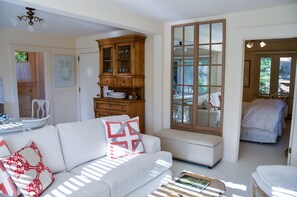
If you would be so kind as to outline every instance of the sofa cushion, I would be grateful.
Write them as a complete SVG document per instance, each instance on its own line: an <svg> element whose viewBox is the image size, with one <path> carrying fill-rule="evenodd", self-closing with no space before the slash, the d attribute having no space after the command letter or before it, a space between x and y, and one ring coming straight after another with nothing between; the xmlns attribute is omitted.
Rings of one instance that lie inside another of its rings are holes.
<svg viewBox="0 0 297 197"><path fill-rule="evenodd" d="M106 155L106 149L107 145L105 133L103 124L100 117L96 119L93 119L79 122L63 123L56 125L59 133L62 150L67 171L69 171L76 166L89 161ZM130 116L124 115L119 116L112 116L104 118L110 120L128 120Z"/></svg>
<svg viewBox="0 0 297 197"><path fill-rule="evenodd" d="M11 135L5 136L4 137L4 138L12 153L17 151L23 147L31 140L35 142L43 156L43 161L51 170L54 173L60 172L65 170L65 166L63 158L57 130L54 126L48 126L43 128L26 132L19 133Z"/></svg>
<svg viewBox="0 0 297 197"><path fill-rule="evenodd" d="M124 196L128 194L138 188L144 185L153 179L167 170L171 168L172 164L172 155L168 152L164 152L162 151L154 154L146 154L132 155L124 157L117 159L112 159L105 157L92 161L77 167L72 170L71 169L71 173L78 174L97 181L102 181L109 185L111 193L111 196Z"/></svg>
<svg viewBox="0 0 297 197"><path fill-rule="evenodd" d="M42 156L35 143L31 141L29 144L24 147L7 158L4 158L2 161L5 167L20 190L24 196L37 196L41 193L51 184L54 179L53 175L48 166L44 165L43 161Z"/></svg>
<svg viewBox="0 0 297 197"><path fill-rule="evenodd" d="M54 174L55 180L40 196L41 197L55 197L62 196L81 197L85 196L92 197L109 197L110 193L108 185L102 182L93 181L85 177L84 177L66 172L59 172L61 173Z"/></svg>
<svg viewBox="0 0 297 197"><path fill-rule="evenodd" d="M3 194L11 196L17 196L18 194L17 188L11 177L8 173L3 164L1 160L0 163L0 194ZM0 137L0 158L2 158L10 155L11 154L9 149L5 141L1 135Z"/></svg>
<svg viewBox="0 0 297 197"><path fill-rule="evenodd" d="M141 141L139 125L139 117L135 117L135 118L129 120L123 121L114 121L101 119L105 128L105 131L108 144L107 156L114 159L121 157L122 157L133 154L142 153L144 152L144 147L142 141Z"/></svg>

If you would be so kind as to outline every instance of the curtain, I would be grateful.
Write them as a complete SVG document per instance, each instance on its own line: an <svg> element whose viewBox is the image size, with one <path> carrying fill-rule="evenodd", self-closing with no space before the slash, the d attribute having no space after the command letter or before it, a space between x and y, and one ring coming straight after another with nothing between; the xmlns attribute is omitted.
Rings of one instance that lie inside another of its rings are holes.
<svg viewBox="0 0 297 197"><path fill-rule="evenodd" d="M16 63L16 67L17 81L31 81L32 77L31 76L31 72L30 63L28 62L18 62L20 63Z"/></svg>

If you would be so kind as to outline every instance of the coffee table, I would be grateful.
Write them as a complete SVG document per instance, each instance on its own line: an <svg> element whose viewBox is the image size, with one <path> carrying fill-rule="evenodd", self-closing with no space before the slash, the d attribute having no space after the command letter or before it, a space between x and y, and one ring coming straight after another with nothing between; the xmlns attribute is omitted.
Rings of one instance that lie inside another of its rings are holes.
<svg viewBox="0 0 297 197"><path fill-rule="evenodd" d="M185 171L184 170L181 174L172 181L162 185L156 190L152 193L147 196L150 197L162 197L166 196L171 197L211 197L215 196L218 197L225 197L226 195L226 188L224 183L219 180L212 178L196 174L191 172ZM180 186L175 184L175 181L185 174L191 176L199 178L206 180L208 180L210 183L207 187L200 192L199 192L184 188Z"/></svg>

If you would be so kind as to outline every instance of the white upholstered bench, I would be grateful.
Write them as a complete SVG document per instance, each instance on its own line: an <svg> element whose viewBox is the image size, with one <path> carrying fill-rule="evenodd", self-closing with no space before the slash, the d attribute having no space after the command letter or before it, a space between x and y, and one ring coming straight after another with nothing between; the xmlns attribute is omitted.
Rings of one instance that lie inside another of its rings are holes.
<svg viewBox="0 0 297 197"><path fill-rule="evenodd" d="M222 157L223 151L223 138L219 136L190 132L172 129L165 129L155 133L155 136L159 137L161 141L161 148L162 150L171 152L174 158L191 162L200 164L205 165L211 168L217 163L219 162Z"/></svg>

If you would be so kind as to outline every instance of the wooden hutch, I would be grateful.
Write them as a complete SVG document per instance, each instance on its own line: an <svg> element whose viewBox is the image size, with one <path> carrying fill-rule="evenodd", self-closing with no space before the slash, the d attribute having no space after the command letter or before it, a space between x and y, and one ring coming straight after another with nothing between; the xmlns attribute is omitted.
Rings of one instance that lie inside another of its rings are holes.
<svg viewBox="0 0 297 197"><path fill-rule="evenodd" d="M94 109L96 118L106 116L127 114L132 118L139 115L140 123L140 131L144 134L144 104L145 100L144 93L144 45L146 37L138 35L129 35L127 36L117 37L97 40L100 52L99 80L98 84L100 87L100 94L94 98ZM104 97L103 86L108 86L108 90L114 90L114 92L125 92L127 96L122 99ZM128 99L128 95L130 95L130 99Z"/></svg>

